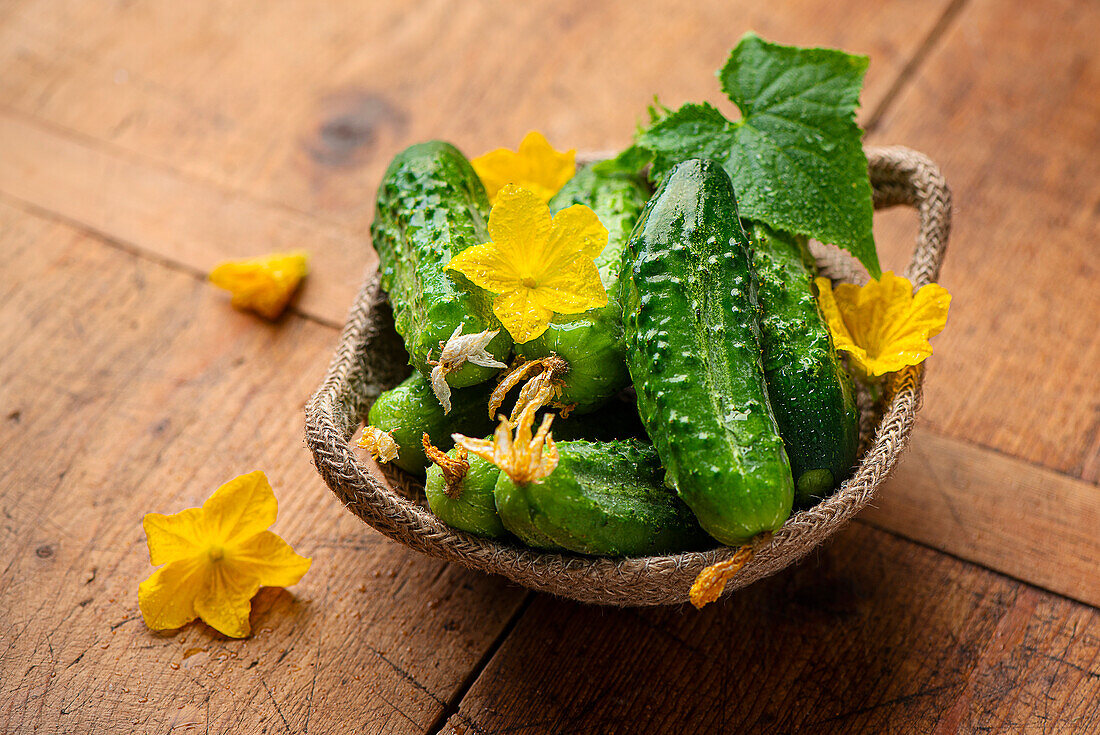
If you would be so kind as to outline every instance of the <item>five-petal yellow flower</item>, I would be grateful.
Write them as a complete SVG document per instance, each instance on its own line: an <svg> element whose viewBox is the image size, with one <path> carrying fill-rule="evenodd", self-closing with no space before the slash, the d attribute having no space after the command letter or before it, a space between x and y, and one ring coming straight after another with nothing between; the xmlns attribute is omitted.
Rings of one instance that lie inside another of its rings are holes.
<svg viewBox="0 0 1100 735"><path fill-rule="evenodd" d="M223 634L234 637L247 637L250 632L249 616L252 598L261 586L285 587L297 583L310 567L311 559L300 556L276 534L266 530L277 518L277 501L264 472L257 471L238 477L221 486L200 508L190 508L173 515L147 514L143 520L152 565L164 565L139 585L139 605L147 627L156 630L179 628L198 617Z"/></svg>
<svg viewBox="0 0 1100 735"><path fill-rule="evenodd" d="M460 272L475 284L498 295L493 302L493 311L517 343L525 343L540 336L546 329L554 313L571 314L606 306L607 296L594 261L607 245L608 232L591 209L583 205L574 205L559 212L552 218L547 205L532 193L510 183L503 187L491 211L488 226L491 242L469 247L451 260L447 267Z"/></svg>
<svg viewBox="0 0 1100 735"><path fill-rule="evenodd" d="M834 289L828 278L818 277L815 281L818 291L818 301L832 334L836 349L849 353L856 366L868 376L875 377L920 363L933 353L929 339L942 331L946 323L951 297L947 290L937 284L925 285L914 294L911 282L888 271L878 280L873 280L863 287L852 284L840 284Z"/></svg>
<svg viewBox="0 0 1100 735"><path fill-rule="evenodd" d="M491 203L495 202L500 191L506 184L514 184L530 191L546 204L575 174L575 149L564 153L556 151L542 134L532 130L522 140L517 151L500 148L473 159L471 163L486 189Z"/></svg>
<svg viewBox="0 0 1100 735"><path fill-rule="evenodd" d="M305 252L288 253L277 253L244 260L220 263L209 275L209 279L214 285L231 292L233 305L238 308L251 310L269 319L275 319L282 314L301 281L308 274L308 256Z"/></svg>

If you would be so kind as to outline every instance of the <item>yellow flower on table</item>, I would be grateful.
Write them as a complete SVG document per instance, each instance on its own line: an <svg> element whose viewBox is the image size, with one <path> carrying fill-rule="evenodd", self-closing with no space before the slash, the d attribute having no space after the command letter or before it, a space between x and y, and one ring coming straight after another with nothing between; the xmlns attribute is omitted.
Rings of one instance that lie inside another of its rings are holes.
<svg viewBox="0 0 1100 735"><path fill-rule="evenodd" d="M495 294L492 310L517 343L525 343L540 336L546 329L554 313L571 314L605 306L608 300L594 260L608 244L608 232L591 209L583 205L572 205L552 217L546 204L532 193L510 183L504 187L491 211L488 226L491 242L469 247L453 258L447 267L463 274L475 284Z"/></svg>
<svg viewBox="0 0 1100 735"><path fill-rule="evenodd" d="M473 159L471 163L486 189L491 203L495 203L501 189L508 184L514 184L530 191L546 204L575 174L575 149L562 153L554 149L543 135L536 131L531 131L522 140L517 151L500 148Z"/></svg>
<svg viewBox="0 0 1100 735"><path fill-rule="evenodd" d="M308 255L303 252L290 253L278 253L237 261L231 261L220 264L210 273L209 279L214 285L231 292L233 306L253 311L269 319L276 319L282 314L303 278L308 274Z"/></svg>
<svg viewBox="0 0 1100 735"><path fill-rule="evenodd" d="M911 281L887 271L879 280L873 280L863 287L852 284L839 284L834 289L829 279L820 276L814 280L818 290L818 302L826 319L837 350L847 352L856 366L868 376L877 377L921 362L933 353L929 339L942 331L946 323L951 297L947 290L937 284L926 284L914 294Z"/></svg>
<svg viewBox="0 0 1100 735"><path fill-rule="evenodd" d="M256 471L238 477L221 486L200 508L191 508L172 515L148 513L143 520L152 565L164 565L139 585L139 605L147 627L156 630L179 628L198 617L223 634L233 637L247 637L250 633L251 600L261 586L285 587L297 583L311 565L311 559L300 556L277 535L267 530L277 518L277 501L264 472Z"/></svg>

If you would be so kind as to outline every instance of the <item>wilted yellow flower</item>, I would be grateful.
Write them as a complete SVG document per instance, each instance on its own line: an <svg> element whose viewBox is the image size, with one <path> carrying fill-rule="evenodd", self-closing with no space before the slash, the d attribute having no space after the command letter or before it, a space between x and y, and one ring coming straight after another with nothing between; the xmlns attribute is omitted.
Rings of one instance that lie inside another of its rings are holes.
<svg viewBox="0 0 1100 735"><path fill-rule="evenodd" d="M491 211L488 226L491 242L469 247L453 258L447 267L462 273L475 284L497 295L493 302L493 311L517 343L525 343L540 336L546 329L554 313L572 314L607 305L607 296L594 261L607 245L608 232L591 209L579 204L564 209L552 218L547 205L528 190L506 184Z"/></svg>
<svg viewBox="0 0 1100 735"><path fill-rule="evenodd" d="M308 256L305 252L288 253L277 253L244 260L220 263L209 275L209 280L215 285L231 292L233 305L238 308L251 310L269 319L276 319L283 312L301 281L308 274Z"/></svg>
<svg viewBox="0 0 1100 735"><path fill-rule="evenodd" d="M888 271L878 280L873 280L861 287L851 284L840 284L834 289L828 278L818 277L815 281L818 291L818 302L827 321L836 349L849 353L856 366L869 376L878 376L920 363L934 352L928 340L945 327L951 297L947 290L937 284L924 285L914 296L911 282Z"/></svg>
<svg viewBox="0 0 1100 735"><path fill-rule="evenodd" d="M297 583L310 567L311 559L300 556L276 534L266 530L276 520L278 507L272 488L263 472L256 471L238 477L223 485L199 508L190 508L173 515L147 514L143 520L152 565L164 565L139 585L139 605L147 627L156 630L179 628L198 617L223 634L234 637L249 636L251 600L261 586L285 587Z"/></svg>
<svg viewBox="0 0 1100 735"><path fill-rule="evenodd" d="M694 581L689 593L689 600L699 610L706 605L719 599L727 584L753 556L753 548L749 545L740 547L729 559L711 565L703 569Z"/></svg>
<svg viewBox="0 0 1100 735"><path fill-rule="evenodd" d="M471 163L486 189L491 203L495 203L499 192L506 184L515 184L533 193L546 204L575 174L575 149L564 153L556 151L542 134L532 130L522 140L517 151L500 148L473 159Z"/></svg>
<svg viewBox="0 0 1100 735"><path fill-rule="evenodd" d="M438 361L432 360L429 351L427 363L434 366L429 377L433 391L444 410L444 414L449 414L451 410L451 389L445 378L448 374L460 368L467 362L483 367L504 369L507 365L495 359L487 350L487 344L498 335L499 330L488 330L467 335L461 333L462 327L460 323L445 343L441 343L441 353Z"/></svg>
<svg viewBox="0 0 1100 735"><path fill-rule="evenodd" d="M358 446L365 448L376 461L384 464L399 457L399 446L392 435L392 430L387 432L373 426L367 425L358 441Z"/></svg>
<svg viewBox="0 0 1100 735"><path fill-rule="evenodd" d="M502 416L493 438L489 440L472 438L456 433L451 436L457 445L497 466L515 483L522 484L536 481L551 474L558 466L559 454L550 432L553 414L546 414L537 433L532 437L532 427L537 406L529 405L520 415L516 426L514 440L512 434L513 426L509 420Z"/></svg>

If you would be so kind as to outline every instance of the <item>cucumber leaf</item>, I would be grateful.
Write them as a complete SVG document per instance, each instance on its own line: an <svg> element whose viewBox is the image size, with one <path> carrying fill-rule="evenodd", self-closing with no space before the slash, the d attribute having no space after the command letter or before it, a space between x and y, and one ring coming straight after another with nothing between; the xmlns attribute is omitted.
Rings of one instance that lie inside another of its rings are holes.
<svg viewBox="0 0 1100 735"><path fill-rule="evenodd" d="M674 112L669 110L636 135L634 144L615 158L600 164L609 171L636 172L651 162L650 180L659 181L674 164L692 158L708 158L721 162L733 181L742 217L842 247L858 258L875 278L881 274L872 234L872 193L859 129L854 116L868 58L827 49L803 49L772 44L751 33L742 38L719 75L723 89L741 112L743 118L733 123L710 104L687 103Z"/></svg>
<svg viewBox="0 0 1100 735"><path fill-rule="evenodd" d="M723 89L741 111L743 117L734 127L736 141L725 164L738 194L742 216L848 249L877 279L881 274L872 234L872 192L855 112L869 59L830 49L804 49L771 44L750 32L737 46L719 75Z"/></svg>

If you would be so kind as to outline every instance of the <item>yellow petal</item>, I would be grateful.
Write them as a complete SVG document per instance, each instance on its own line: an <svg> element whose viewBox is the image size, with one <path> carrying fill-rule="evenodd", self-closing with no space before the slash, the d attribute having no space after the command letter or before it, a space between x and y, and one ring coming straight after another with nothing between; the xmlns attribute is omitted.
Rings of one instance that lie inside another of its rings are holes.
<svg viewBox="0 0 1100 735"><path fill-rule="evenodd" d="M527 178L517 183L530 189L546 203L572 178L576 171L575 149L561 154L553 148L545 137L537 131L530 131L521 142L518 149L519 157L528 162Z"/></svg>
<svg viewBox="0 0 1100 735"><path fill-rule="evenodd" d="M515 267L512 261L505 257L495 243L491 242L470 247L455 256L448 264L447 268L461 273L473 283L478 286L494 293L501 293L517 289L522 283L523 277Z"/></svg>
<svg viewBox="0 0 1100 735"><path fill-rule="evenodd" d="M918 364L933 353L928 339L943 330L951 298L949 293L937 284L925 285L914 297L911 282L887 271L880 279L861 287L850 284L840 284L834 290L827 279L819 278L815 280L819 292L818 301L832 334L836 349L848 352L856 366L868 375L879 376Z"/></svg>
<svg viewBox="0 0 1100 735"><path fill-rule="evenodd" d="M534 131L527 134L515 152L504 148L500 148L473 159L471 163L485 187L491 203L495 204L502 188L508 184L515 184L531 192L544 203L548 202L575 173L575 150L561 153L553 148L541 133Z"/></svg>
<svg viewBox="0 0 1100 735"><path fill-rule="evenodd" d="M163 630L179 628L196 618L195 601L202 591L207 562L197 557L167 563L139 585L139 607L146 625L153 630Z"/></svg>
<svg viewBox="0 0 1100 735"><path fill-rule="evenodd" d="M554 312L536 302L531 289L521 287L521 289L497 296L493 302L493 312L508 331L516 343L524 343L539 337L547 328Z"/></svg>
<svg viewBox="0 0 1100 735"><path fill-rule="evenodd" d="M551 232L547 246L546 259L550 261L573 257L578 251L590 260L598 257L607 246L609 234L594 211L585 205L576 204L559 212L553 217Z"/></svg>
<svg viewBox="0 0 1100 735"><path fill-rule="evenodd" d="M251 600L261 586L258 578L246 574L242 574L231 564L227 564L224 560L210 565L210 572L205 575L202 588L194 603L195 612L209 625L225 635L238 638L247 637L250 633L249 617L251 606Z"/></svg>
<svg viewBox="0 0 1100 735"><path fill-rule="evenodd" d="M517 170L515 163L516 153L505 148L499 148L471 160L471 164L481 180L491 203L494 203L501 188L507 184L526 177L526 172Z"/></svg>
<svg viewBox="0 0 1100 735"><path fill-rule="evenodd" d="M311 566L311 559L299 555L282 538L270 531L265 531L237 546L225 560L236 573L243 576L255 577L262 586L285 587L296 584Z"/></svg>
<svg viewBox="0 0 1100 735"><path fill-rule="evenodd" d="M580 313L593 308L601 308L607 305L608 298L597 268L591 258L575 255L572 260L559 266L554 272L542 279L532 293L532 300L538 305L555 312L565 314Z"/></svg>
<svg viewBox="0 0 1100 735"><path fill-rule="evenodd" d="M501 189L496 203L491 210L488 225L489 234L501 257L506 260L520 277L532 276L542 266L545 247L551 232L551 216L547 205L531 192L509 183Z"/></svg>
<svg viewBox="0 0 1100 735"><path fill-rule="evenodd" d="M237 477L221 486L202 506L204 525L213 543L230 546L240 542L265 530L276 521L278 507L277 500L265 474L260 470Z"/></svg>
<svg viewBox="0 0 1100 735"><path fill-rule="evenodd" d="M275 319L283 312L301 281L308 274L308 255L303 252L285 254L277 253L246 260L225 262L215 267L208 277L214 285L232 292L232 305L239 308L252 310L269 319Z"/></svg>
<svg viewBox="0 0 1100 735"><path fill-rule="evenodd" d="M146 534L151 564L156 566L195 556L205 547L207 534L202 523L203 512L197 508L191 508L172 515L153 513L146 514L143 519L143 527Z"/></svg>

